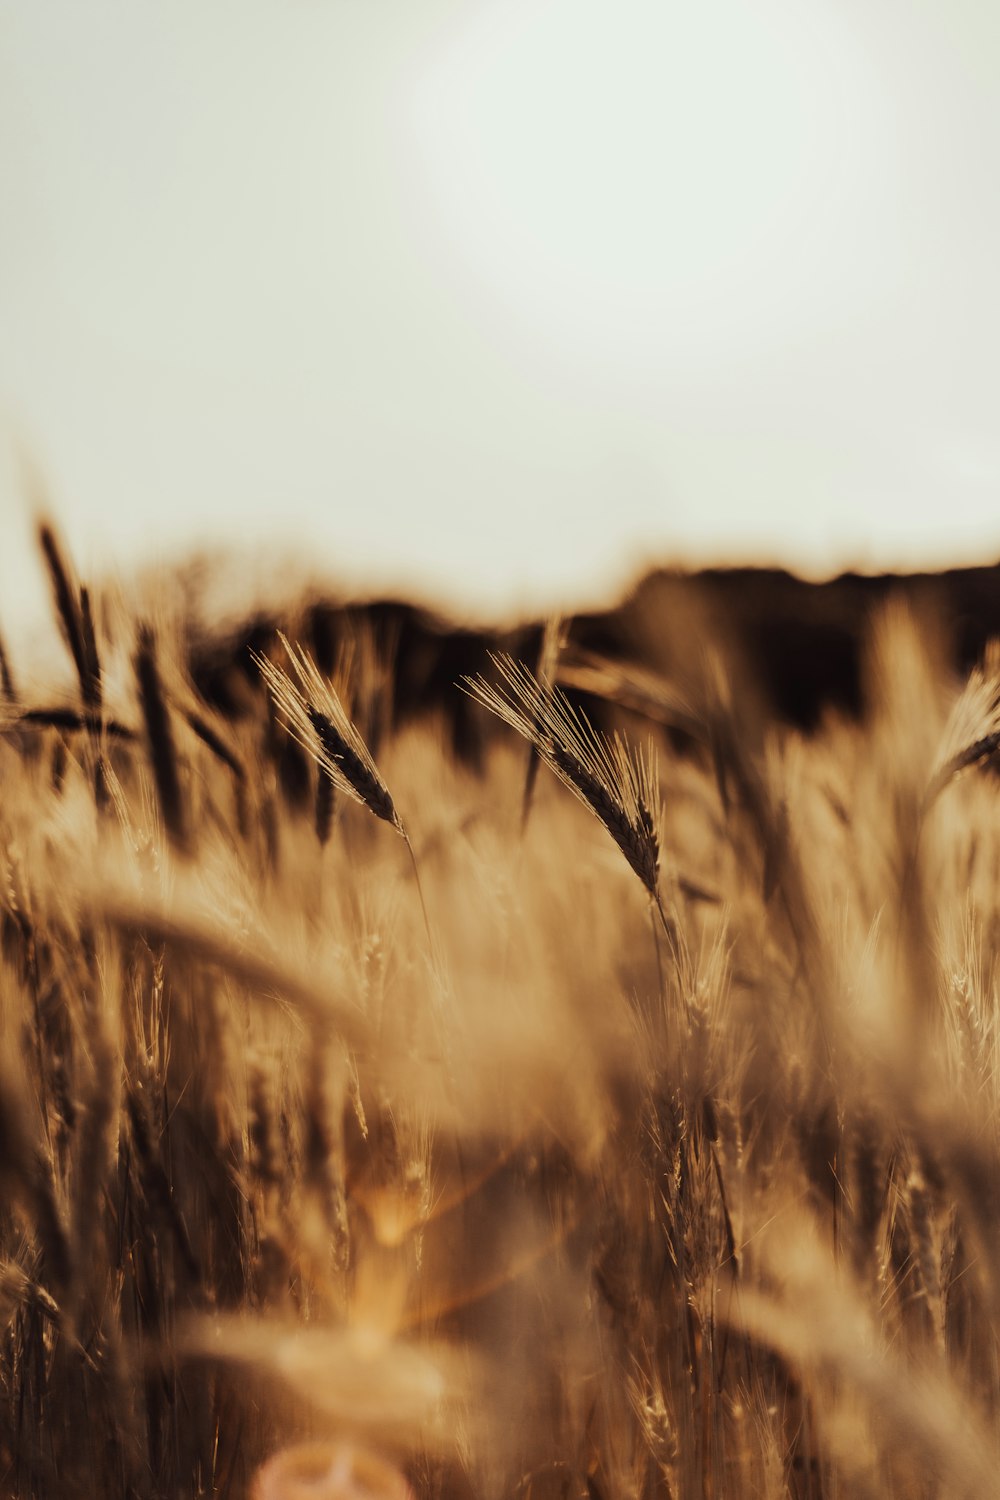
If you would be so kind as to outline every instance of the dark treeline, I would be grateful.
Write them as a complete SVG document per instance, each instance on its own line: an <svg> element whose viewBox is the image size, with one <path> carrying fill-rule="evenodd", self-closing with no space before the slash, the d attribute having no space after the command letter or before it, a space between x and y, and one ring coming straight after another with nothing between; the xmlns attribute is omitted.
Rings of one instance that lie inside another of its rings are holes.
<svg viewBox="0 0 1000 1500"><path fill-rule="evenodd" d="M864 646L871 614L892 597L899 597L934 627L957 672L965 672L980 657L987 641L1000 633L1000 565L917 575L846 575L817 584L776 569L720 569L688 575L664 570L651 572L614 609L577 615L566 622L565 659L600 658L631 663L679 680L694 666L703 641L711 637L760 696L763 711L807 732L817 727L828 708L857 717L864 704ZM307 609L300 628L323 671L332 671L342 647L362 634L386 667L391 699L371 721L371 733L402 726L433 711L448 723L456 751L475 760L489 724L456 686L464 677L490 671L489 652L503 650L534 663L540 650L543 622L531 621L504 632L458 626L422 607L392 599L359 603L315 602ZM264 649L284 622L277 614L258 614L225 635L200 634L190 642L191 676L204 698L226 716L238 716L249 706L247 690L257 677L250 651Z"/></svg>

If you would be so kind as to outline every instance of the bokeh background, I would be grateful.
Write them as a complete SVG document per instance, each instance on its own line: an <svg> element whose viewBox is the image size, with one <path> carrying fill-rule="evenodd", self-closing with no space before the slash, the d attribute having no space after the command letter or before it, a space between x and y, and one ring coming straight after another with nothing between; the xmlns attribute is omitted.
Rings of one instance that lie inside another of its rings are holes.
<svg viewBox="0 0 1000 1500"><path fill-rule="evenodd" d="M47 589L30 546L32 496L43 486L83 570L175 560L196 546L239 554L252 587L300 564L350 590L397 590L477 618L605 600L648 565L762 561L821 576L841 568L934 567L1000 556L998 393L1000 201L995 189L1000 142L1000 9L981 0L700 0L149 0L0 0L0 618L26 618Z"/></svg>

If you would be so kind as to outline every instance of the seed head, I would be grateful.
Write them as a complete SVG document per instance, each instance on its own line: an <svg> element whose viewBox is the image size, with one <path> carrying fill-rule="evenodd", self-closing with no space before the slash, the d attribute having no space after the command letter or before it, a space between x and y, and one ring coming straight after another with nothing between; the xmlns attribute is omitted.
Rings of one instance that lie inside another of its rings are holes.
<svg viewBox="0 0 1000 1500"><path fill-rule="evenodd" d="M599 733L558 688L539 680L523 665L504 653L490 656L504 683L499 687L480 678L464 680L466 691L535 746L540 757L568 788L602 822L647 890L655 895L658 879L660 798L653 750L635 751L616 733L612 738Z"/></svg>
<svg viewBox="0 0 1000 1500"><path fill-rule="evenodd" d="M300 646L294 646L279 632L279 638L287 654L295 679L264 656L252 653L286 728L339 789L391 825L405 838L405 831L387 787L361 735L351 720L338 695L322 676L308 652Z"/></svg>

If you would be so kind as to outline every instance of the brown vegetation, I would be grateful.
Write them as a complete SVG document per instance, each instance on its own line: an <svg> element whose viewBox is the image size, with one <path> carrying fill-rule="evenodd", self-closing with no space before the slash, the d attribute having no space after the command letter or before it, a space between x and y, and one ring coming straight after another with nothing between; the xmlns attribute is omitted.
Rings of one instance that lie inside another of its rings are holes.
<svg viewBox="0 0 1000 1500"><path fill-rule="evenodd" d="M0 655L0 1493L26 1497L250 1495L294 1492L350 1470L419 1500L704 1500L708 1497L979 1496L995 1491L1000 1404L1000 1091L997 1062L1000 809L993 777L1000 681L991 655L967 683L951 680L930 621L889 602L869 622L863 722L828 717L809 739L760 715L752 684L723 664L702 618L664 622L662 670L581 651L566 665L558 629L526 656L473 666L473 696L520 733L486 737L481 772L456 760L440 716L400 728L383 709L394 665L355 621L352 653L321 662L303 619L260 639L241 714L227 719L198 695L185 664L183 620L130 621L80 590L50 530L42 540L78 685L65 701ZM603 703L604 735L558 687L557 680Z"/></svg>

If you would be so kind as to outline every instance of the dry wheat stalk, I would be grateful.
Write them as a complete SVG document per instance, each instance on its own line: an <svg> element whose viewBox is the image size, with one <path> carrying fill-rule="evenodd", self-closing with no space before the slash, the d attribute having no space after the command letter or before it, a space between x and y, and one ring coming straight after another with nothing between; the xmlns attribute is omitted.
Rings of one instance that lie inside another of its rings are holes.
<svg viewBox="0 0 1000 1500"><path fill-rule="evenodd" d="M680 692L656 674L628 661L619 661L575 646L568 659L560 661L554 676L561 686L614 703L653 722L680 731L695 741L706 742L707 726Z"/></svg>
<svg viewBox="0 0 1000 1500"><path fill-rule="evenodd" d="M80 712L76 709L60 706L48 708L41 707L29 709L0 722L0 732L11 730L54 728L66 734L84 731L92 735L102 735L108 738L129 742L136 738L136 731L115 719L104 718L101 713L90 711Z"/></svg>
<svg viewBox="0 0 1000 1500"><path fill-rule="evenodd" d="M50 576L54 601L64 637L73 658L85 703L89 708L100 707L100 678L93 676L92 625L89 641L81 610L80 600L69 569L65 562L53 526L43 522L39 529L39 541ZM89 599L87 606L89 621Z"/></svg>
<svg viewBox="0 0 1000 1500"><path fill-rule="evenodd" d="M971 766L985 762L1000 749L1000 672L977 667L972 672L962 692L954 703L944 734L934 770L924 798L925 809L932 804L952 779Z"/></svg>
<svg viewBox="0 0 1000 1500"><path fill-rule="evenodd" d="M166 831L174 848L181 852L189 851L189 830L178 762L169 712L163 690L157 660L155 639L151 628L145 625L140 627L135 663L141 706L145 723L158 802Z"/></svg>
<svg viewBox="0 0 1000 1500"><path fill-rule="evenodd" d="M543 691L550 697L556 678L556 673L561 653L565 645L567 634L566 626L561 616L555 614L546 621L540 645L536 675ZM540 757L533 739L529 744L529 753L522 799L522 830L526 828L530 814Z"/></svg>
<svg viewBox="0 0 1000 1500"><path fill-rule="evenodd" d="M64 637L73 657L86 716L99 725L103 708L103 685L89 590L77 587L70 568L64 561L54 529L44 521L39 528L39 540L49 571L55 605ZM107 805L106 763L101 744L100 728L90 728L95 799L99 810Z"/></svg>
<svg viewBox="0 0 1000 1500"><path fill-rule="evenodd" d="M10 704L16 704L18 700L18 694L14 682L7 653L1 638L0 641L0 695Z"/></svg>
<svg viewBox="0 0 1000 1500"><path fill-rule="evenodd" d="M103 687L100 660L97 647L92 608L89 590L81 585L80 592L80 615L81 641L84 653L85 675L82 688L85 703L99 710L103 700Z"/></svg>
<svg viewBox="0 0 1000 1500"><path fill-rule="evenodd" d="M262 655L252 654L287 729L339 789L391 825L405 838L405 830L388 789L365 743L333 688L325 681L308 652L304 648L294 646L279 633L297 682L279 667Z"/></svg>
<svg viewBox="0 0 1000 1500"><path fill-rule="evenodd" d="M606 828L647 890L655 897L658 887L660 798L653 748L635 753L618 734L610 738L598 732L560 690L540 681L522 664L502 652L490 655L505 684L499 688L483 679L463 679L469 694L532 743L547 765Z"/></svg>
<svg viewBox="0 0 1000 1500"><path fill-rule="evenodd" d="M381 820L390 824L404 840L411 862L429 947L433 949L431 929L416 858L409 836L386 784L368 748L334 688L324 679L309 653L302 647L294 647L280 631L278 635L298 682L260 653L251 652L287 730L316 763L322 776ZM317 832L324 843L323 812L318 808Z"/></svg>

